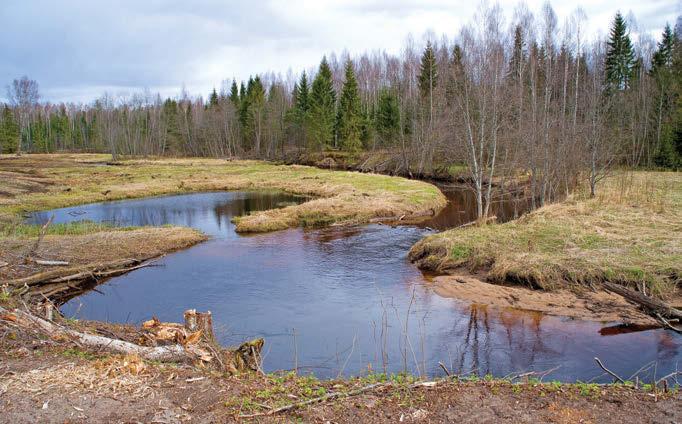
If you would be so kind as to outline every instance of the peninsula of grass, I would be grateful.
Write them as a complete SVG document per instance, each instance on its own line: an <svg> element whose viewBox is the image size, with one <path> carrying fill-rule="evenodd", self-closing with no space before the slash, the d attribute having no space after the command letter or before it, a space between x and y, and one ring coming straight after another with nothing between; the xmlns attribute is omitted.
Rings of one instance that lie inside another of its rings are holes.
<svg viewBox="0 0 682 424"><path fill-rule="evenodd" d="M602 182L595 197L591 199L587 192L579 190L564 202L543 207L514 221L502 224L455 229L426 237L410 250L410 259L424 269L444 273L474 272L484 274L488 282L500 284L519 284L546 290L561 288L579 289L600 282L607 281L625 285L661 298L679 298L679 291L682 280L682 174L669 172L618 172Z"/></svg>
<svg viewBox="0 0 682 424"><path fill-rule="evenodd" d="M382 175L323 170L312 167L279 165L255 161L233 161L214 159L192 159L124 160L111 164L109 155L71 154L52 154L48 155L0 156L0 221L6 226L24 213L96 202L169 194L208 191L237 190L279 190L296 194L311 196L311 200L303 204L270 211L259 212L237 219L237 231L256 232L279 230L291 227L328 225L335 223L367 223L371 218L419 214L431 211L436 212L446 205L446 199L435 186L423 182ZM10 231L5 229L1 233L6 236Z"/></svg>

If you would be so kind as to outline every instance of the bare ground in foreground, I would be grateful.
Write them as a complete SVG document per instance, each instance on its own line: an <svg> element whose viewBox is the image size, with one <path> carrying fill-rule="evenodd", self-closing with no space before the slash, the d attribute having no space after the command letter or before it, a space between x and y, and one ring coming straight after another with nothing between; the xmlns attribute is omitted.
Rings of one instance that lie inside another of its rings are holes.
<svg viewBox="0 0 682 424"><path fill-rule="evenodd" d="M323 381L291 374L226 376L185 365L145 363L136 358L91 353L48 340L35 340L30 344L15 342L5 333L0 335L4 346L0 351L0 422L22 423L153 422L173 423L188 422L325 422L347 423L370 422L435 422L584 423L617 422L672 423L682 421L682 395L678 392L651 392L618 385L608 386L527 382L512 384L506 381L443 381L421 384L409 381L377 382L368 378L331 381ZM358 395L332 399L269 415L271 409L332 393L352 391L372 384L379 386Z"/></svg>

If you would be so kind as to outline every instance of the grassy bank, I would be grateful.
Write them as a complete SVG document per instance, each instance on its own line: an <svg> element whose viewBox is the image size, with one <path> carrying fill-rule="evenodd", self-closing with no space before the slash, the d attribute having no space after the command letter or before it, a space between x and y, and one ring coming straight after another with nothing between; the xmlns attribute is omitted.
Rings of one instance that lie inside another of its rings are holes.
<svg viewBox="0 0 682 424"><path fill-rule="evenodd" d="M363 223L375 217L408 215L440 210L447 201L436 187L426 183L388 176L337 171L327 171L305 166L285 166L253 161L231 161L207 159L126 160L107 166L107 155L80 155L56 154L51 155L0 156L0 219L6 227L24 212L56 208L101 201L198 191L275 189L315 197L307 203L239 218L237 224L237 231L268 231L300 226L328 225L334 223ZM6 228L0 234L9 234Z"/></svg>
<svg viewBox="0 0 682 424"><path fill-rule="evenodd" d="M546 206L515 221L503 224L455 229L427 237L416 244L410 252L410 258L422 268L442 272L457 273L459 269L471 272L485 272L489 282L520 284L548 290L559 288L578 288L602 281L614 282L634 287L659 297L668 298L678 296L682 273L682 173L619 172L602 182L595 198L589 198L587 192L579 191L562 203Z"/></svg>

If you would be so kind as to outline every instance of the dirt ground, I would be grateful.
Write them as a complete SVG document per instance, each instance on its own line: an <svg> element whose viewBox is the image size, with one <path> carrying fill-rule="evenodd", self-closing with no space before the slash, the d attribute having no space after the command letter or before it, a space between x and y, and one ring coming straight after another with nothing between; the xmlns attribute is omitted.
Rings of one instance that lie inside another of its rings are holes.
<svg viewBox="0 0 682 424"><path fill-rule="evenodd" d="M432 280L434 291L441 296L497 307L506 307L541 312L548 315L562 316L585 320L604 322L617 322L634 325L656 325L657 321L632 305L619 295L603 291L593 291L583 287L580 291L571 291L564 289L555 290L551 292L530 289L517 286L504 286L487 283L484 275L474 275L463 272L457 275L436 276Z"/></svg>
<svg viewBox="0 0 682 424"><path fill-rule="evenodd" d="M504 381L462 381L442 380L434 383L408 384L403 382L381 383L374 389L358 395L332 399L269 415L272 408L317 398L325 393L348 392L360 387L369 387L369 379L323 381L290 375L247 375L230 377L200 370L188 365L145 363L136 358L104 355L88 352L47 341L36 341L30 346L14 344L5 333L0 358L0 423L32 423L147 422L151 423L268 422L352 423L365 422L412 422L533 423L540 422L563 423L637 422L646 423L673 423L682 421L682 395L678 393L654 393L623 386L574 385L528 382L514 384Z"/></svg>

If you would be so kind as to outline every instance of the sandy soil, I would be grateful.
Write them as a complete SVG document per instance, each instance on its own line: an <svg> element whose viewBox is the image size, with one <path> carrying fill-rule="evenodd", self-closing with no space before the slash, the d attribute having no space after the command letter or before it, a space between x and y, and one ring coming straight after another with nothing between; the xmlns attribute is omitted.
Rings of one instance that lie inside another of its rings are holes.
<svg viewBox="0 0 682 424"><path fill-rule="evenodd" d="M441 296L498 307L508 307L525 310L536 311L549 315L570 317L578 319L605 322L615 322L638 325L656 325L657 321L636 308L619 295L601 291L591 291L585 288L578 292L561 289L550 292L535 290L517 286L503 286L484 282L484 275L474 275L462 273L458 275L435 276L432 280L434 290Z"/></svg>

